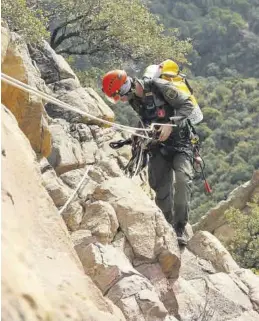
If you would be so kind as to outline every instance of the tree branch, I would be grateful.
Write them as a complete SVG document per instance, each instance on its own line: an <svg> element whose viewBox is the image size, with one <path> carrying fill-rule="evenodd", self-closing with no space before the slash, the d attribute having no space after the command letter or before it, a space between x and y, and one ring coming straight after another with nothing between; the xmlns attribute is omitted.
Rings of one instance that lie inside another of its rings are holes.
<svg viewBox="0 0 259 321"><path fill-rule="evenodd" d="M53 49L56 49L62 43L66 40L69 39L76 37L77 37L86 41L90 42L89 35L90 32L105 31L108 27L109 26L108 24L98 27L85 29L81 31L77 31L71 32L66 34L65 30L60 37L57 38L52 46ZM107 38L102 39L98 40L98 43L105 40ZM73 47L77 47L79 46L78 42L75 46L74 44ZM86 37L83 37L82 34L86 33ZM66 51L68 49L67 47ZM96 44L98 45L100 44ZM66 29L66 26L65 27Z"/></svg>
<svg viewBox="0 0 259 321"><path fill-rule="evenodd" d="M72 32L65 34L64 32L57 40L56 42L55 40L55 48L52 49L54 49L58 47L61 43L67 39L79 36L80 35L80 31L74 31L76 32Z"/></svg>
<svg viewBox="0 0 259 321"><path fill-rule="evenodd" d="M67 26L84 19L91 15L90 14L90 13L96 11L96 2L94 1L92 1L87 10L84 10L82 14L70 20L68 20L62 23L61 25L54 29L54 30L51 36L50 44L53 49L54 49L58 46L55 47L56 38L59 31ZM92 22L92 19L88 19L88 21L84 21L84 25L88 24ZM100 8L97 3L97 11L100 11ZM97 13L98 12L95 12L95 16ZM75 9L76 5L73 9Z"/></svg>
<svg viewBox="0 0 259 321"><path fill-rule="evenodd" d="M97 48L90 50L70 50L70 46L69 48L63 49L57 52L57 54L62 54L64 53L70 55L91 55L101 51L102 50L101 48Z"/></svg>
<svg viewBox="0 0 259 321"><path fill-rule="evenodd" d="M57 48L55 47L56 39L58 32L63 28L69 25L70 24L80 21L83 17L84 19L85 14L81 14L83 15L77 16L77 17L70 20L66 21L59 26L55 28L51 36L50 44L53 49Z"/></svg>

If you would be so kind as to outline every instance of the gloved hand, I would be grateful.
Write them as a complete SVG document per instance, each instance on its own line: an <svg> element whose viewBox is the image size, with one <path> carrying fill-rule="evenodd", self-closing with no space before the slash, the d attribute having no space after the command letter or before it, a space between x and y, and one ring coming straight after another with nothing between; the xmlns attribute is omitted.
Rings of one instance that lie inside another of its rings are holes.
<svg viewBox="0 0 259 321"><path fill-rule="evenodd" d="M163 126L162 124L158 130L158 132L160 132L159 138L158 139L159 141L163 141L167 140L170 135L172 132L173 127L168 125L169 124L163 124Z"/></svg>

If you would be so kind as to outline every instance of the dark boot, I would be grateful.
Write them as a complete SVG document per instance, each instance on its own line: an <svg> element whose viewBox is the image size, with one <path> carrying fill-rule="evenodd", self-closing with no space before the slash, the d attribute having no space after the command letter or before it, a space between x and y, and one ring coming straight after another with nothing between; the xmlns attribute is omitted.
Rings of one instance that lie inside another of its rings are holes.
<svg viewBox="0 0 259 321"><path fill-rule="evenodd" d="M179 245L186 246L188 241L188 238L186 234L185 229L184 227L179 227L175 229L177 230L176 231L178 243Z"/></svg>

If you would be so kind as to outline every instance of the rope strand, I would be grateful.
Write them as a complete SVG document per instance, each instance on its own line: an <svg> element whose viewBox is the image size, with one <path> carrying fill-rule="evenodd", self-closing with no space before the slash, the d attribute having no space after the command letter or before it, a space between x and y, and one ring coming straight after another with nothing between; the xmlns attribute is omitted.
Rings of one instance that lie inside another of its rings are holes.
<svg viewBox="0 0 259 321"><path fill-rule="evenodd" d="M149 140L151 140L151 138L145 136L140 134L136 133L136 131L142 131L149 132L153 130L152 128L144 128L146 129L132 127L123 125L113 122L108 121L92 115L88 113L77 108L75 108L70 105L59 100L28 85L18 80L3 73L1 73L1 77L4 82L8 83L8 84L20 89L36 95L40 97L49 102L51 102L65 109L76 112L89 118L95 120L99 122L127 132L139 137L145 138Z"/></svg>
<svg viewBox="0 0 259 321"><path fill-rule="evenodd" d="M151 124L151 128L144 128L143 123L142 124L143 128L137 128L123 125L113 122L108 121L92 115L86 112L74 107L55 98L34 88L33 87L3 73L1 73L1 79L6 83L17 88L30 93L34 94L39 97L47 101L57 105L65 109L76 112L82 115L86 116L90 119L92 119L104 124L109 125L120 130L127 132L139 137L143 138L147 140L152 140L152 138L148 136L148 132L152 132L154 128L154 125L161 125L159 124ZM61 209L59 211L60 216L70 203L88 175L88 173L92 166L90 166L86 171L83 177L72 194ZM144 135L136 133L138 131L144 132ZM140 165L140 159L137 165L137 171ZM166 124L168 125L175 126L171 124ZM141 149L141 154L143 152Z"/></svg>
<svg viewBox="0 0 259 321"><path fill-rule="evenodd" d="M66 202L63 206L59 211L60 216L61 215L67 207L72 200L79 189L83 183L88 174L89 170L93 167L91 166L89 166L86 170L86 171L83 177L79 183L74 191Z"/></svg>

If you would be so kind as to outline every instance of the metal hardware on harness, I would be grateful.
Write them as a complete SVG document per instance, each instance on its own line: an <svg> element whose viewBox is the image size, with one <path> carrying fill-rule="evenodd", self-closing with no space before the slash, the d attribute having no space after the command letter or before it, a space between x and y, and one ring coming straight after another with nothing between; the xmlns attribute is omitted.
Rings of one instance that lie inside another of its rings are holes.
<svg viewBox="0 0 259 321"><path fill-rule="evenodd" d="M155 125L156 126L160 126L159 127L162 125L165 126L176 127L178 126L174 124L164 123L151 123L150 129L152 130L150 131L154 130Z"/></svg>
<svg viewBox="0 0 259 321"><path fill-rule="evenodd" d="M154 129L149 128L149 135L145 138L134 136L126 140L121 140L114 142L110 142L109 146L114 149L117 149L125 145L132 144L132 156L128 163L124 169L125 175L132 178L138 175L144 169L148 162L149 155L148 154L150 146L158 143L157 134L158 132ZM162 126L160 123L154 123L152 127L156 125Z"/></svg>
<svg viewBox="0 0 259 321"><path fill-rule="evenodd" d="M109 145L112 149L118 149L124 146L124 145L128 145L132 144L132 140L130 137L129 139L116 141L114 142L110 142Z"/></svg>
<svg viewBox="0 0 259 321"><path fill-rule="evenodd" d="M124 169L125 173L128 177L132 178L138 175L144 169L148 162L148 145L149 145L148 141L141 138L142 139L138 139L133 143L132 150L132 156L130 160Z"/></svg>

